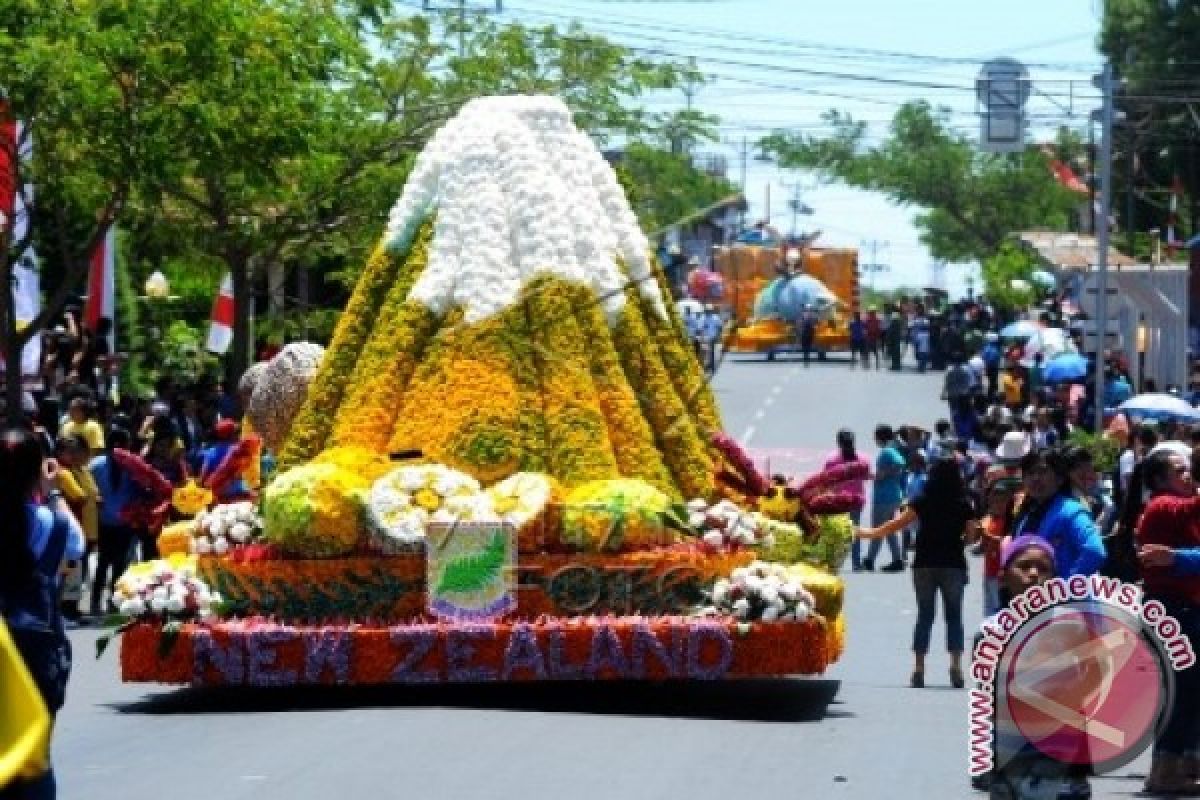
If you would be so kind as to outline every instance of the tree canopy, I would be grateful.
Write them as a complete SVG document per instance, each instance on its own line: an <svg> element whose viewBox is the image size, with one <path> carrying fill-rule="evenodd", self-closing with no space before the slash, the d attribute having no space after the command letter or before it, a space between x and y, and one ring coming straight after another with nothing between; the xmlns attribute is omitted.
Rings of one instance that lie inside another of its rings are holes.
<svg viewBox="0 0 1200 800"><path fill-rule="evenodd" d="M761 153L788 168L807 168L859 188L881 191L896 202L921 208L916 220L922 239L935 258L950 261L983 260L994 254L1011 233L1025 229L1065 229L1079 198L1060 186L1051 172L1046 156L1034 147L1012 157L982 153L971 139L954 131L949 122L949 112L920 101L901 106L891 122L888 136L879 145L867 145L865 124L844 113L830 110L824 117L834 128L833 135L821 137L784 131L771 134L758 142Z"/></svg>
<svg viewBox="0 0 1200 800"><path fill-rule="evenodd" d="M584 129L601 141L620 141L633 151L645 184L642 209L646 220L687 210L678 197L656 198L653 192L678 193L667 177L705 186L690 163L654 154L682 134L689 142L712 135L713 119L701 114L651 114L638 107L642 94L700 79L688 65L663 64L579 29L532 28L473 15L461 31L450 17L425 16L386 0L138 0L15 0L0 11L0 66L13 115L29 122L35 155L18 182L37 185L33 235L59 286L37 323L18 336L10 323L0 331L11 351L60 312L70 292L80 290L89 254L114 219L128 232L130 261L166 271L175 286L208 284L213 292L223 271L233 273L237 314L230 378L247 365L254 286L267 282L274 297L287 270L319 268L352 278L381 231L387 209L399 194L413 159L436 128L470 98L481 94L549 92L563 97ZM6 278L28 242L4 246Z"/></svg>
<svg viewBox="0 0 1200 800"><path fill-rule="evenodd" d="M1169 193L1177 178L1185 193L1179 208L1180 238L1200 232L1200 208L1195 200L1200 196L1200 117L1194 104L1200 49L1200 10L1195 3L1158 0L1107 0L1099 48L1112 61L1123 84L1117 95L1117 104L1127 118L1116 130L1114 184L1116 199L1114 210L1125 234L1157 227L1165 230L1170 212Z"/></svg>

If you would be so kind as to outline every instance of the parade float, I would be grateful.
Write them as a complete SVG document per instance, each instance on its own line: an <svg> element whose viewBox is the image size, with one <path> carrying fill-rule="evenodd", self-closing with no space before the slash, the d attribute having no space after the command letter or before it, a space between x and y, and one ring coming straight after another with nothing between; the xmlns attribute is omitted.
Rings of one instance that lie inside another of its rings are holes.
<svg viewBox="0 0 1200 800"><path fill-rule="evenodd" d="M475 99L437 133L419 159L325 351L293 344L247 382L251 427L278 456L278 470L256 500L195 508L199 513L163 532L163 560L134 566L121 578L113 599L122 614L120 666L125 681L199 685L365 684L580 679L711 679L821 673L840 656L844 644L843 583L836 575L853 533L847 513L863 501L835 487L856 476L828 471L799 484L767 479L721 428L716 403L669 302L663 278L609 165L560 101L544 96Z"/></svg>
<svg viewBox="0 0 1200 800"><path fill-rule="evenodd" d="M728 351L743 353L772 353L795 346L799 340L795 325L807 309L815 314L814 348L819 354L850 349L849 321L859 309L859 292L857 251L852 249L815 247L810 239L774 246L735 246L718 249L715 262L732 289L727 292L735 321L726 343Z"/></svg>

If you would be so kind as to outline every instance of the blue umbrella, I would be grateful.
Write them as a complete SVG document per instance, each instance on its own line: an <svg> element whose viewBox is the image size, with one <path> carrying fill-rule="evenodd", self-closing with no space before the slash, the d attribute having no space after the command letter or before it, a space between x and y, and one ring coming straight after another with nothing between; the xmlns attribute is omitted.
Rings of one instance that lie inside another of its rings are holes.
<svg viewBox="0 0 1200 800"><path fill-rule="evenodd" d="M1031 337L1039 331L1041 327L1038 323L1028 320L1020 320L1007 326L1000 331L1001 337L1012 339L1027 339Z"/></svg>
<svg viewBox="0 0 1200 800"><path fill-rule="evenodd" d="M1045 364L1043 368L1043 377L1046 382L1051 384L1068 383L1086 378L1090 371L1090 364L1084 356L1074 353L1062 353Z"/></svg>
<svg viewBox="0 0 1200 800"><path fill-rule="evenodd" d="M1122 404L1118 410L1126 413L1133 418L1162 420L1171 419L1183 421L1195 421L1200 420L1200 410L1194 408L1179 397L1163 393L1150 393L1136 396Z"/></svg>

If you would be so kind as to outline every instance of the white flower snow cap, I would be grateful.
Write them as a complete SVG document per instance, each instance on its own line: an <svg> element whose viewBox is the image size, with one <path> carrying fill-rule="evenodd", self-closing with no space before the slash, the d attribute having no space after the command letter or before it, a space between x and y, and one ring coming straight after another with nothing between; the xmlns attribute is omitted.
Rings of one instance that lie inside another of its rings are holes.
<svg viewBox="0 0 1200 800"><path fill-rule="evenodd" d="M522 288L541 275L552 275L591 286L613 323L626 302L622 289L630 279L661 314L665 314L661 293L651 271L648 243L612 169L591 139L575 127L568 106L553 96L516 96L479 97L467 103L431 140L417 160L403 192L390 213L385 242L392 251L406 249L424 216L436 209L437 217L427 265L409 296L440 314L457 304L463 308L466 322L482 321L514 305ZM627 266L629 278L622 272L618 258Z"/></svg>

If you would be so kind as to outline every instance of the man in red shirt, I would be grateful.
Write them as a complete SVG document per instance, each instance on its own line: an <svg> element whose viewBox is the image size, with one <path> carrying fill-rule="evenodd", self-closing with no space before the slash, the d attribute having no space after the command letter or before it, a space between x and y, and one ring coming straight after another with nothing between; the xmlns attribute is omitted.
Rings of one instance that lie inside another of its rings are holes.
<svg viewBox="0 0 1200 800"><path fill-rule="evenodd" d="M1200 502L1191 474L1198 457L1194 452L1191 465L1178 453L1164 451L1149 457L1143 464L1143 478L1148 489L1156 495L1146 508L1138 524L1136 536L1143 572L1145 596L1162 603L1195 647L1200 646ZM1177 672L1174 702L1168 721L1156 740L1151 771L1145 786L1147 793L1197 796L1200 792L1200 764L1196 761L1200 746L1200 665Z"/></svg>

